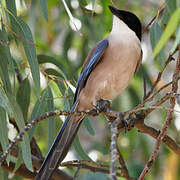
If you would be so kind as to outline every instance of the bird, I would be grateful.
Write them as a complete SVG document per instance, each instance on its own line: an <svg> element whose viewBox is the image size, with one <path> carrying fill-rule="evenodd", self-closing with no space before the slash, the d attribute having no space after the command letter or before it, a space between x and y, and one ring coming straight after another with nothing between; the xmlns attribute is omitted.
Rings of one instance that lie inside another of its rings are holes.
<svg viewBox="0 0 180 180"><path fill-rule="evenodd" d="M133 77L134 73L137 71L141 64L142 58L142 51L141 44L142 30L141 23L139 19L136 15L131 12L119 9L110 5L109 8L113 16L112 30L109 35L95 45L89 53L85 61L83 66L79 77L77 82L73 105L71 111L72 112L90 110L97 105L98 101L102 99L110 101L117 97L128 85ZM84 116L67 116L67 117L61 128L42 165L40 169L35 178L35 180L49 180L52 176L53 172L57 169L58 165L62 162L67 154L70 147L74 139L83 120Z"/></svg>

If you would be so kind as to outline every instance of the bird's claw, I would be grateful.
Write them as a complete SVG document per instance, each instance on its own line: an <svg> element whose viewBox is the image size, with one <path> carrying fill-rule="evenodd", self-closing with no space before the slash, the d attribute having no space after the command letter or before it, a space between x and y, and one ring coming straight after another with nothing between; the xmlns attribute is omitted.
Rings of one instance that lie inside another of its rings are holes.
<svg viewBox="0 0 180 180"><path fill-rule="evenodd" d="M110 107L110 101L102 99L101 99L97 102L97 106L96 104L95 109L101 112L105 110Z"/></svg>
<svg viewBox="0 0 180 180"><path fill-rule="evenodd" d="M126 133L128 129L128 124L127 120L122 119L122 122L125 132Z"/></svg>

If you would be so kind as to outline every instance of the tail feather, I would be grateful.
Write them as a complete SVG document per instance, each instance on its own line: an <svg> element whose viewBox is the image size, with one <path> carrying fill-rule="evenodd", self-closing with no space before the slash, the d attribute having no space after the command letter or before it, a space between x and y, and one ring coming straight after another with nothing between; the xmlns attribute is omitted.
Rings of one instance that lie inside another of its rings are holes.
<svg viewBox="0 0 180 180"><path fill-rule="evenodd" d="M83 117L76 117L70 116L72 117L67 117L54 142L50 149L50 150L39 171L35 178L35 180L49 180L60 162L64 159L76 135L82 121ZM73 106L72 111L74 108Z"/></svg>

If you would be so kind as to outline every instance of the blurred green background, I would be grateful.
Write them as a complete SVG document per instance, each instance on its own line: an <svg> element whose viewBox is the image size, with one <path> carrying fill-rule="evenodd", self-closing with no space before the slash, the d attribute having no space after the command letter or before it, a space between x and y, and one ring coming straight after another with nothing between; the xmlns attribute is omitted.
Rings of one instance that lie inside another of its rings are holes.
<svg viewBox="0 0 180 180"><path fill-rule="evenodd" d="M1 86L6 95L10 94L18 104L20 111L22 111L24 122L29 121L43 113L54 109L69 110L72 104L74 88L83 63L90 49L100 40L107 36L111 30L112 24L112 16L107 6L113 3L109 0L66 0L67 10L63 1L55 0L14 0L16 1L0 0L0 7L1 27L0 42L1 48L0 55L5 58L4 49L9 48L11 59L7 64L9 81L3 75L3 67L1 75ZM87 155L94 160L109 165L110 159L109 147L110 143L110 130L106 119L102 116L94 118L86 118L84 125L82 125L78 134L80 142L85 152L84 153L76 140L65 160L84 159L88 158ZM157 42L158 35L162 34L169 19L173 13L179 6L180 2L173 0L166 0L167 5L163 13L155 21L161 33L153 34L154 27L145 31L142 38L143 58L143 66L147 83L148 90L152 87L152 83L156 79L157 75L168 56L177 38L178 28L166 45L161 51L161 55L153 61L152 52L153 43ZM140 174L150 155L154 147L155 140L147 135L139 133L135 128L126 133L122 132L118 139L118 144L125 160L131 176L137 178ZM173 180L180 179L180 165L178 156L166 147L162 145L158 156L151 171L146 178L148 180ZM143 29L158 12L158 8L166 1L140 0L133 1L129 0L114 0L113 5L121 9L125 9L134 13L141 19ZM112 102L112 108L119 111L126 111L138 105L143 99L143 83L141 71L138 71L131 83L121 95ZM30 131L29 135L34 136L44 157L47 153L49 148L62 124L64 117L55 117L43 121ZM147 124L160 130L166 117L166 112L163 110L157 110L150 114L146 120ZM100 173L95 173L81 169L78 179L85 180L108 179L108 175ZM175 114L175 119L167 132L179 143L180 118L179 114ZM36 64L29 65L30 61L25 47L27 42L30 45L30 56L32 51L37 55L38 65L40 73L40 88L37 83L39 83ZM172 73L174 69L175 61L168 66L168 67L158 87L168 82L172 79ZM12 173L8 174L1 169L1 179L8 176L11 179L24 179ZM28 28L15 17L20 17L28 26L34 40L32 43L23 39L29 38ZM73 176L78 168L62 168ZM11 128L9 132L13 138L16 133L17 128ZM13 115L9 115L10 123L12 120ZM92 128L86 129L89 122ZM26 32L23 38L23 28ZM8 132L4 130L2 136ZM0 118L3 118L8 119L5 115ZM16 158L12 160L16 163ZM8 142L6 137L5 144ZM71 14L66 13L69 10ZM3 35L7 35L6 39ZM34 76L32 78L31 71ZM162 93L157 98L161 97ZM31 49L33 46L35 50Z"/></svg>

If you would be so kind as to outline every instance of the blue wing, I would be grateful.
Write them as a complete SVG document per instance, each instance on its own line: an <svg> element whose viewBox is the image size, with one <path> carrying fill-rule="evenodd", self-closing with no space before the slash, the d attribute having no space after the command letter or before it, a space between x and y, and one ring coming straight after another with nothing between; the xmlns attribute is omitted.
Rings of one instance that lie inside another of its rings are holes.
<svg viewBox="0 0 180 180"><path fill-rule="evenodd" d="M76 100L78 95L82 88L84 88L88 79L88 78L92 71L101 60L102 55L103 55L105 50L108 46L108 41L109 40L105 39L103 40L99 43L98 43L91 56L89 59L88 63L86 64L81 73L77 83L76 90L74 98L74 103Z"/></svg>

